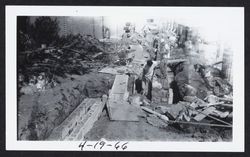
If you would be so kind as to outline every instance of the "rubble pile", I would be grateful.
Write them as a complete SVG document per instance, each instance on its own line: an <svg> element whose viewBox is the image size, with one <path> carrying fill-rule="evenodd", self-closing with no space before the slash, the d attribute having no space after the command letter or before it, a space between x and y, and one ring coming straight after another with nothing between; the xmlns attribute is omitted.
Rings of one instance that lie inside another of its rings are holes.
<svg viewBox="0 0 250 157"><path fill-rule="evenodd" d="M100 52L104 52L104 47L103 43L102 43L97 39L90 35L83 35L77 34L79 35L74 35L70 34L72 35L63 36L58 42L58 46L60 47L67 48L74 48L74 50L82 51L89 52L87 53L91 52L95 53Z"/></svg>
<svg viewBox="0 0 250 157"><path fill-rule="evenodd" d="M154 70L154 76L152 79L152 99L149 103L144 99L137 103L141 106L143 110L150 114L146 117L147 122L152 125L161 128L165 128L169 125L185 132L195 132L199 127L198 132L203 132L201 128L212 129L212 131L208 131L216 136L219 134L223 135L226 132L232 128L233 102L233 87L227 80L222 71L215 67L214 65L223 63L223 61L211 65L207 65L204 57L199 54L199 50L197 48L199 44L198 37L190 34L191 38L184 41L183 42L184 47L178 46L177 40L178 41L176 34L163 31L151 38L152 39L142 43L144 47L144 51L150 54L151 59L162 62L155 54L162 52L161 48L161 44L165 44L169 45L170 55L167 62L169 70L167 70L167 74L168 78L162 77L161 67L156 67ZM175 100L171 102L171 90L173 90L173 96ZM214 141L220 139L220 137L215 137ZM168 84L165 88L164 84ZM170 75L172 72L173 78ZM165 124L162 123L163 120Z"/></svg>
<svg viewBox="0 0 250 157"><path fill-rule="evenodd" d="M99 40L91 36L87 35L84 36L80 35L69 35L63 38L56 42L56 46L50 47L45 47L39 48L35 50L30 51L20 52L19 59L19 67L18 75L19 87L22 93L28 94L38 90L43 90L46 88L52 88L60 83L57 78L60 77L66 77L69 73L69 75L74 74L81 75L86 73L95 68L98 70L104 66L111 61L110 57L105 48L105 44L100 42Z"/></svg>
<svg viewBox="0 0 250 157"><path fill-rule="evenodd" d="M147 122L155 127L167 129L168 127L172 127L185 133L191 133L193 138L197 138L200 141L215 141L230 140L232 124L232 99L225 98L223 99L218 97L214 95L211 95L204 100L200 99L195 96L188 96L184 97L184 101L181 101L176 104L169 105L163 104L153 107L152 104L144 103L142 109L148 113L146 117Z"/></svg>
<svg viewBox="0 0 250 157"><path fill-rule="evenodd" d="M152 101L153 102L144 104L147 108L146 111L151 108L151 112L148 116L147 120L149 124L157 127L162 128L162 117L167 124L185 132L192 133L196 132L194 135L195 138L201 138L201 140L209 140L216 141L222 138L230 138L230 131L232 127L233 109L233 90L232 86L223 76L220 70L211 66L194 64L188 60L185 62L181 62L177 64L170 64L170 67L175 74L173 82L177 84L169 86L174 90L175 95L180 94L174 104L165 103L160 100L163 96L158 88L160 88L161 83L153 80ZM152 123L152 114L157 116L154 116L154 123ZM204 139L209 134L212 138ZM197 136L197 132L202 134ZM158 83L160 87L156 87ZM157 94L157 88L159 92ZM221 137L225 135L225 137Z"/></svg>
<svg viewBox="0 0 250 157"><path fill-rule="evenodd" d="M220 99L220 98L213 95L211 95L205 100L207 101L204 101L194 96L188 96L184 97L185 101L181 101L178 103L170 107L163 106L159 106L160 110L171 119L173 120L188 121L194 120L198 122L203 120L203 119L207 117L211 118L211 115L215 117L213 120L217 120L216 118L220 118L229 121L231 117L232 113L232 104L231 100L227 99ZM225 122L225 124L229 124L229 122ZM219 122L224 122L219 120Z"/></svg>
<svg viewBox="0 0 250 157"><path fill-rule="evenodd" d="M156 127L165 128L172 126L177 129L186 132L203 132L207 129L211 131L208 132L217 136L218 132L214 131L217 129L225 131L230 130L232 127L233 104L232 97L232 86L225 78L220 70L214 67L214 65L207 65L203 56L198 53L197 46L199 43L197 37L190 35L192 38L183 40L183 43L177 43L180 37L177 36L174 31L163 31L155 35L149 36L150 40L145 39L147 38L138 39L139 43L133 43L132 36L129 37L125 36L121 41L121 45L117 51L120 61L124 61L123 66L130 65L136 62L132 56L132 63L128 62L130 52L131 54L130 46L134 44L143 46L143 53L148 53L151 60L159 61L159 66L155 68L152 80L152 88L151 92L152 98L146 98L141 92L135 93L128 86L128 90L130 93L130 103L135 105L148 113L148 115L144 117L148 123ZM170 54L165 63L160 54L165 52ZM131 70L136 72L129 74L140 74L140 71L135 71L135 67L131 65ZM219 136L212 140L213 142L221 138ZM131 75L130 80L136 80ZM194 136L200 137L200 135L196 134ZM119 74L117 69L117 72L112 74ZM130 81L132 85L134 81ZM179 46L180 44L184 47Z"/></svg>
<svg viewBox="0 0 250 157"><path fill-rule="evenodd" d="M225 79L221 76L219 71L215 68L210 67L202 69L198 68L193 64L189 63L184 63L186 64L180 64L175 70L175 80L177 84L179 91L180 94L182 98L185 96L196 96L202 99L206 97L211 93L217 96L222 97L232 97L232 93L233 89L231 84Z"/></svg>

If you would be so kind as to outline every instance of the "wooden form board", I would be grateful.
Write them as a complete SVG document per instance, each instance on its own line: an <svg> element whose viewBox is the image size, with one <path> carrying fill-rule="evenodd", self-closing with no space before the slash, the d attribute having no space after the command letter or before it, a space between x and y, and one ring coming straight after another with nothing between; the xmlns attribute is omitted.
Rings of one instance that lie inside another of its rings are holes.
<svg viewBox="0 0 250 157"><path fill-rule="evenodd" d="M115 80L110 93L109 98L107 105L108 110L109 114L110 120L125 121L138 121L138 118L136 113L133 113L134 110L135 112L134 106L131 105L127 102L128 94L127 88L128 84L128 76L126 75L116 75Z"/></svg>
<svg viewBox="0 0 250 157"><path fill-rule="evenodd" d="M128 81L128 77L129 79L128 75L116 75L111 91L110 95L117 94L122 94L124 95L127 91Z"/></svg>
<svg viewBox="0 0 250 157"><path fill-rule="evenodd" d="M188 60L186 59L182 58L184 59L170 59L168 60L168 64L176 63L180 62L184 62Z"/></svg>
<svg viewBox="0 0 250 157"><path fill-rule="evenodd" d="M86 133L90 131L94 124L98 119L101 114L104 107L107 101L108 100L105 100L101 101L97 101L92 105L90 109L85 115L81 115L79 121L78 119L78 124L72 131L69 135L64 138L64 140L72 141L73 140L83 140Z"/></svg>
<svg viewBox="0 0 250 157"><path fill-rule="evenodd" d="M88 111L92 108L93 104L100 103L101 101L101 99L87 98L82 101L82 102L60 125L53 129L52 133L50 135L47 140L63 140L71 134L77 127L82 127L79 125L83 125L80 123L83 123L84 119L88 118L87 113L88 115Z"/></svg>

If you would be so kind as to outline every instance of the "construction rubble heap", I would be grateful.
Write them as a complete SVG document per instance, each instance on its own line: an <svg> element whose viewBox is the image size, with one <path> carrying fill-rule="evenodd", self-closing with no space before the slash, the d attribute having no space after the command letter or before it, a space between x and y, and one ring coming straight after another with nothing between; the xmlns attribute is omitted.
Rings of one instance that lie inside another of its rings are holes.
<svg viewBox="0 0 250 157"><path fill-rule="evenodd" d="M55 86L60 83L57 77L65 77L70 74L82 75L87 73L91 71L91 69L100 69L106 65L110 63L109 54L106 52L112 50L112 47L106 46L97 39L89 35L81 36L83 35L70 35L63 38L60 41L56 46L40 48L33 50L22 52L20 52L18 66L20 67L18 70L19 81L18 83L22 93L32 93L38 91L44 90Z"/></svg>

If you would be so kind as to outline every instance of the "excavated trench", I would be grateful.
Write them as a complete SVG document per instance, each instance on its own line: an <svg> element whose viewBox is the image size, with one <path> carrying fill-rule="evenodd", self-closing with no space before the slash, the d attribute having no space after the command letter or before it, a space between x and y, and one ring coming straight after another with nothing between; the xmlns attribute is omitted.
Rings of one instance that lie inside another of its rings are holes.
<svg viewBox="0 0 250 157"><path fill-rule="evenodd" d="M104 94L108 95L109 88L111 89L115 76L110 74L96 73L93 72L82 76L78 75L72 75L61 81L61 84L50 90L36 93L23 95L19 98L18 109L18 140L45 140L49 137L53 130L63 122L77 107L85 98L101 98ZM156 138L158 140L162 139L171 140L167 137L174 135L175 139L183 140L184 138L202 141L210 141L208 140L216 141L221 138L230 140L232 130L218 130L205 127L198 127L183 125L180 133L176 133L176 130L168 132L164 129L159 130L158 128L150 126L145 119L141 118L141 122L137 123L109 122L108 115L102 115L100 119L95 124L93 128L86 136L86 138L92 140L104 136L107 138L113 139L113 128L116 127L121 130L130 132L127 127L134 128L134 131L128 134L126 138L131 138L141 136L142 131L146 138L152 139ZM170 82L170 86L173 90L173 105L183 100L184 96L192 94L192 92L181 87L185 84L189 84L195 87L198 91L196 96L202 99L208 90L203 79L195 70L195 66L191 64L181 63L171 68L174 74L174 78L172 82ZM153 137L154 132L159 132L163 137ZM139 82L135 87L137 91L142 89ZM140 130L136 125L142 125L145 130L136 132ZM118 140L122 136L118 133L116 134ZM109 127L107 128L101 127L104 125ZM140 139L145 140L143 135ZM169 126L168 128L173 128Z"/></svg>
<svg viewBox="0 0 250 157"><path fill-rule="evenodd" d="M66 79L63 79L61 84L52 89L40 92L29 94L21 95L19 99L18 106L18 140L44 140L50 135L54 128L61 124L74 110L85 98L100 98L103 94L108 94L108 90L112 87L112 84L114 80L114 76L108 74L90 73L85 75L72 75Z"/></svg>
<svg viewBox="0 0 250 157"><path fill-rule="evenodd" d="M180 94L179 89L179 88L176 81L172 81L171 83L170 81L170 88L174 89L173 90L173 104L175 104L182 100L183 100Z"/></svg>

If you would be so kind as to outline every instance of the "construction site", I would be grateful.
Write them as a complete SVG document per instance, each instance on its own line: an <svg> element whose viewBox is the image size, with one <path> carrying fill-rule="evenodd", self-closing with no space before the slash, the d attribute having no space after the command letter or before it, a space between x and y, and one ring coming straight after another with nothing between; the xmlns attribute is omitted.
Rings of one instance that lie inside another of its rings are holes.
<svg viewBox="0 0 250 157"><path fill-rule="evenodd" d="M203 36L200 29L182 23L173 19L161 18L140 18L133 20L122 18L103 17L43 16L18 16L17 21L17 114L17 140L55 141L80 141L85 140L94 141L104 139L112 141L116 140L137 141L175 141L228 142L232 141L233 119L233 94L232 57L233 53L230 46L218 41L212 41Z"/></svg>

